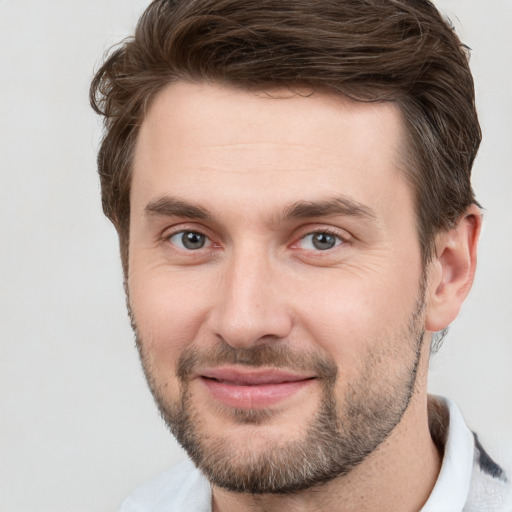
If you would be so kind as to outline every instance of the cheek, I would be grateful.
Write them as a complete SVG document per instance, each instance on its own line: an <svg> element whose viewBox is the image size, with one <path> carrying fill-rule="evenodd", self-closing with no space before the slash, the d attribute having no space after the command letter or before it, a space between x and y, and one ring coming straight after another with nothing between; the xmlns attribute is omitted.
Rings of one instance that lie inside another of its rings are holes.
<svg viewBox="0 0 512 512"><path fill-rule="evenodd" d="M416 276L407 279L402 276L399 283L394 282L390 274L377 273L365 277L353 275L334 275L324 282L316 280L314 286L302 287L301 311L297 316L302 319L302 326L311 338L337 363L340 372L347 374L356 373L362 362L371 353L382 352L388 355L390 360L406 345L410 343L408 329L412 315L416 311L420 279Z"/></svg>
<svg viewBox="0 0 512 512"><path fill-rule="evenodd" d="M170 366L174 367L175 362L181 353L198 335L207 313L208 293L203 280L198 276L191 274L174 272L166 268L154 269L150 272L145 272L136 268L131 268L129 282L130 302L133 314L145 354L149 359L153 367L160 367L168 370Z"/></svg>

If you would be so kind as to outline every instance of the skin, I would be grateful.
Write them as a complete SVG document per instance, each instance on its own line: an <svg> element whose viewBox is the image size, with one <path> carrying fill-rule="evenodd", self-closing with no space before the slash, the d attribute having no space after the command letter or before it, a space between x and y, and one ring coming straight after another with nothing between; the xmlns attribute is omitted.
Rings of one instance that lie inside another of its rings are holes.
<svg viewBox="0 0 512 512"><path fill-rule="evenodd" d="M453 229L437 236L437 254L424 273L415 222L413 194L401 171L402 120L399 110L392 103L366 104L327 94L300 95L274 90L271 97L231 89L218 85L176 83L167 87L154 100L141 127L134 158L131 205L128 286L130 304L147 376L163 401L171 407L179 403L184 387L177 374L176 364L190 346L201 353L222 343L239 350L271 345L294 354L317 354L333 362L338 372L333 391L341 422L350 396L364 387L368 397L390 396L404 383L417 355L417 338L410 328L412 317L416 317L416 332L424 335L413 392L407 408L385 440L353 470L323 485L289 495L257 495L234 493L213 485L213 510L222 512L253 510L418 511L428 498L440 468L440 458L430 436L428 427L426 382L431 333L447 326L456 316L473 280L476 258L476 246L481 220L477 208L470 208ZM302 440L323 395L321 380L305 370L303 376L312 379L297 391L271 405L240 403L245 414L264 410L265 418L257 422L237 422L234 407L217 399L201 379L199 367L188 383L189 402L198 419L198 431L204 439L225 442L235 463L285 442ZM340 198L351 208L286 215L301 201L324 204ZM183 246L182 231L205 234L206 246L193 251ZM313 232L329 233L337 238L334 247L321 251L312 244ZM207 217L194 210L175 209L177 203L203 208ZM421 281L426 274L423 308Z"/></svg>

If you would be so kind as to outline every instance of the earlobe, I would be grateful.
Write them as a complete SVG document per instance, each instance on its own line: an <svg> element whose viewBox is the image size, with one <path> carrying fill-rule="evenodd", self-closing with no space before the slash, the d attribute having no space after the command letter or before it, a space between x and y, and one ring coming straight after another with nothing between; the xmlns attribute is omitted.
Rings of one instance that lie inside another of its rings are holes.
<svg viewBox="0 0 512 512"><path fill-rule="evenodd" d="M433 332L439 331L449 326L457 316L464 301L471 288L474 278L476 267L478 238L481 230L482 218L480 210L476 205L472 205L459 219L453 228L439 234L436 240L436 255L431 265L432 270L429 281L429 289L427 302L426 329Z"/></svg>

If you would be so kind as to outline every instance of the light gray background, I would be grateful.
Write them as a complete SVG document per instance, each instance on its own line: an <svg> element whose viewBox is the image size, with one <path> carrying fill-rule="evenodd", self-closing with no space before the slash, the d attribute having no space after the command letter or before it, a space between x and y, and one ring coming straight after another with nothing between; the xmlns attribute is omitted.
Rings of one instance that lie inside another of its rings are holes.
<svg viewBox="0 0 512 512"><path fill-rule="evenodd" d="M95 153L99 137L99 123L87 104L88 84L104 50L130 32L147 1L137 0L0 0L0 337L0 512L97 512L114 510L131 489L183 457L160 421L142 377L125 312L115 233L100 212L99 187L95 172ZM512 0L438 0L439 7L451 17L464 41L473 48L472 65L475 75L484 140L473 175L478 198L487 209L476 283L467 304L432 365L431 391L455 398L471 427L481 432L484 438L512 445L512 291L512 174L511 170L512 118Z"/></svg>

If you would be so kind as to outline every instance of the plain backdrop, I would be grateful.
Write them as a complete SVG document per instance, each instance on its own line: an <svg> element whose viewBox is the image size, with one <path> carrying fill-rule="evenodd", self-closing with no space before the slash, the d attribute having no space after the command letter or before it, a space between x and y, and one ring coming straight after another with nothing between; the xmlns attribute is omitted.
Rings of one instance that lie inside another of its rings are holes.
<svg viewBox="0 0 512 512"><path fill-rule="evenodd" d="M101 214L95 159L101 125L88 105L88 83L108 47L130 33L147 1L137 0L0 0L0 399L0 512L99 512L115 510L126 493L184 456L161 422L143 380L126 314L115 231ZM472 293L439 354L431 362L431 391L454 398L470 426L491 444L512 444L512 204L512 92L512 0L438 0L437 5L449 16L466 43L473 49L471 64L474 71L484 140L474 171L474 183L478 198L486 208L479 269Z"/></svg>

